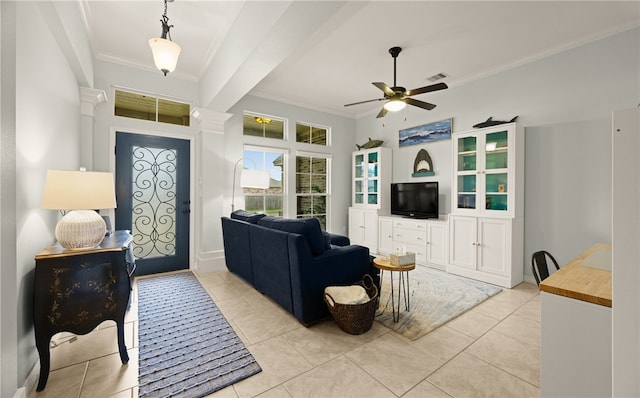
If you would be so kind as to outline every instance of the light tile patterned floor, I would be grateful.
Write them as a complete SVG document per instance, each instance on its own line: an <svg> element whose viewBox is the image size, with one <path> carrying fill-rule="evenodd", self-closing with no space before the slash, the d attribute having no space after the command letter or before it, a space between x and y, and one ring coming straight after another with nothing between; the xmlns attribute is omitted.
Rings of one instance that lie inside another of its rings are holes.
<svg viewBox="0 0 640 398"><path fill-rule="evenodd" d="M464 314L416 341L411 341L375 322L373 328L366 334L355 336L344 333L330 320L307 329L272 301L229 272L195 273L263 369L261 373L215 393L210 397L357 397L466 397L489 396L512 397L539 397L540 337L540 300L536 285L524 283L513 289L507 289ZM130 398L137 397L137 305L134 292L133 306L127 315L126 341L130 357L130 364L122 366L119 359L114 322L106 322L89 334L82 336L63 334L53 336L57 346L51 349L52 369L46 389L39 393L30 391L29 398L78 397L105 397Z"/></svg>

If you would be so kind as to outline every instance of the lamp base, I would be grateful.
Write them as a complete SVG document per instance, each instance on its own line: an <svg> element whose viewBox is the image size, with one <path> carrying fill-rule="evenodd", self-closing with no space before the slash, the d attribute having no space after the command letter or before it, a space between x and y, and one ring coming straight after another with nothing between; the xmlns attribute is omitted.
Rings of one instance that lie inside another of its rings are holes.
<svg viewBox="0 0 640 398"><path fill-rule="evenodd" d="M66 249L86 249L96 247L104 238L106 231L106 226L104 221L97 211L90 210L74 210L67 213L56 225L55 234L57 240L62 247Z"/></svg>

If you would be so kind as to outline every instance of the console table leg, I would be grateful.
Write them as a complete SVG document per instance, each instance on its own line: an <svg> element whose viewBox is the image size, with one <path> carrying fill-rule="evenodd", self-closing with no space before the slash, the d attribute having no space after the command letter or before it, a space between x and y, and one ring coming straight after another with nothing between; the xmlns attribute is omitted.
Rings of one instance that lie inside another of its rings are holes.
<svg viewBox="0 0 640 398"><path fill-rule="evenodd" d="M117 324L117 337L120 357L123 364L127 364L129 360L127 349L125 342L124 333L124 321L118 321Z"/></svg>
<svg viewBox="0 0 640 398"><path fill-rule="evenodd" d="M36 391L43 391L47 383L50 369L50 354L49 347L50 337L42 336L36 336L36 347L38 351L40 360L40 372L39 379Z"/></svg>

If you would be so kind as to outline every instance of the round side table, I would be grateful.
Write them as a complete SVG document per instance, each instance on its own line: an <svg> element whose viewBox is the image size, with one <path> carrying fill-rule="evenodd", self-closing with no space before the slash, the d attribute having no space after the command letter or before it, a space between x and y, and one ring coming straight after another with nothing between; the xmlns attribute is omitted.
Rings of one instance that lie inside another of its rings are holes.
<svg viewBox="0 0 640 398"><path fill-rule="evenodd" d="M400 306L400 296L402 291L404 298L406 311L410 311L410 300L409 271L415 269L415 264L410 264L399 266L391 265L388 257L376 257L373 261L374 266L380 270L380 286L382 286L384 271L390 271L391 283L391 294L392 304L393 322L399 322ZM393 272L399 272L397 295L397 302L396 304L395 295Z"/></svg>

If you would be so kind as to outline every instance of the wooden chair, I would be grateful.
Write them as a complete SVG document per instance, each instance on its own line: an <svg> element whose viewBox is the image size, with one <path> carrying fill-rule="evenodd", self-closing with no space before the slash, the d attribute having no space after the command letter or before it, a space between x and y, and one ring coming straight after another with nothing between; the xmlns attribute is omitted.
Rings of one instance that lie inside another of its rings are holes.
<svg viewBox="0 0 640 398"><path fill-rule="evenodd" d="M549 268L549 264L547 260L550 259L554 266L556 270L560 270L557 262L555 259L549 252L543 250L533 253L531 259L531 263L532 271L538 285L545 279L550 275Z"/></svg>

